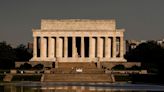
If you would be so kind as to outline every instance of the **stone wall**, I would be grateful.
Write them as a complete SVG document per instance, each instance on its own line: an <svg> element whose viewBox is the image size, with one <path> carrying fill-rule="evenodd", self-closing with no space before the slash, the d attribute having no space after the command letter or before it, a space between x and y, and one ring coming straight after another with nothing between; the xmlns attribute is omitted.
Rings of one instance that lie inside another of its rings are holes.
<svg viewBox="0 0 164 92"><path fill-rule="evenodd" d="M41 29L44 30L115 30L116 26L116 23L114 19L103 20L89 19L66 19L58 20L60 19L52 20L45 19L41 20Z"/></svg>
<svg viewBox="0 0 164 92"><path fill-rule="evenodd" d="M123 65L127 68L129 68L135 65L137 66L141 66L141 62L104 62L100 63L103 64L101 65L111 69L113 67L116 65L120 65L119 64Z"/></svg>

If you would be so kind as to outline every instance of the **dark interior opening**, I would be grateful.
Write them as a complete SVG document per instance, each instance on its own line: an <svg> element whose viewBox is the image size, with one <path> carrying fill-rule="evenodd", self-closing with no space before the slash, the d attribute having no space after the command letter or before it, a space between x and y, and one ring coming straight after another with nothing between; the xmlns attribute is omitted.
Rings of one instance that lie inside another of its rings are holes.
<svg viewBox="0 0 164 92"><path fill-rule="evenodd" d="M72 57L72 37L68 37L68 57Z"/></svg>
<svg viewBox="0 0 164 92"><path fill-rule="evenodd" d="M39 46L40 42L40 37L37 37L37 57L40 57L40 44Z"/></svg>
<svg viewBox="0 0 164 92"><path fill-rule="evenodd" d="M85 57L89 57L89 37L84 37L84 41L85 45L84 48L85 46Z"/></svg>
<svg viewBox="0 0 164 92"><path fill-rule="evenodd" d="M76 37L76 45L78 56L81 56L81 38L80 37Z"/></svg>

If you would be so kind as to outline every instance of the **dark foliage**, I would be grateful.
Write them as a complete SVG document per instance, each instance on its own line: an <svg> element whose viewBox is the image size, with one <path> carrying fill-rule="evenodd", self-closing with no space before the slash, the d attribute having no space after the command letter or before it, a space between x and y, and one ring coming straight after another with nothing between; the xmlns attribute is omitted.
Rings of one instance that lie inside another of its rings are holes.
<svg viewBox="0 0 164 92"><path fill-rule="evenodd" d="M28 61L31 57L32 59L32 55L29 51L28 53L28 50L25 45L22 44L20 45L16 48L14 49L16 54L16 61Z"/></svg>
<svg viewBox="0 0 164 92"><path fill-rule="evenodd" d="M1 42L0 45L0 69L9 69L14 67L15 66L14 63L15 57L16 59L15 52L10 45L6 44L6 42Z"/></svg>
<svg viewBox="0 0 164 92"><path fill-rule="evenodd" d="M120 64L119 65L115 65L117 66L112 67L112 70L125 70L126 69L124 65Z"/></svg>
<svg viewBox="0 0 164 92"><path fill-rule="evenodd" d="M164 71L163 72L164 68L164 48L157 44L157 43L153 41L149 41L145 43L143 43L141 44L134 49L133 49L130 51L126 53L125 58L129 61L138 61L142 63L142 67L143 69L147 69L149 73L155 73L157 74L159 78L158 78L162 83L162 80L164 84L164 78L163 80L164 75L163 77Z"/></svg>
<svg viewBox="0 0 164 92"><path fill-rule="evenodd" d="M22 70L28 70L32 68L32 65L27 63L25 63L21 65L20 68Z"/></svg>
<svg viewBox="0 0 164 92"><path fill-rule="evenodd" d="M150 42L143 43L138 46L134 49L133 49L130 51L126 53L125 58L130 61L134 61L149 62L156 62L157 60L159 61L163 60L164 54L164 48L163 48L155 42L153 41L148 41Z"/></svg>
<svg viewBox="0 0 164 92"><path fill-rule="evenodd" d="M14 68L15 64L15 61L27 61L32 57L32 53L29 52L27 48L23 45L22 44L17 47L18 48L13 48L8 44L5 42L0 42L0 69L9 69Z"/></svg>
<svg viewBox="0 0 164 92"><path fill-rule="evenodd" d="M129 68L126 68L126 70L139 70L143 69L139 66L135 65Z"/></svg>
<svg viewBox="0 0 164 92"><path fill-rule="evenodd" d="M32 68L39 70L43 69L44 65L42 64L38 64L36 65Z"/></svg>

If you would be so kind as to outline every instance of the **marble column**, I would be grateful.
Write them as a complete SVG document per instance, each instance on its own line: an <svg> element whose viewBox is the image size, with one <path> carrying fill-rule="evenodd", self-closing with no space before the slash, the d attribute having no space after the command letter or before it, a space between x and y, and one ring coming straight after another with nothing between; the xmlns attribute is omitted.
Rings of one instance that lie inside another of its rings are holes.
<svg viewBox="0 0 164 92"><path fill-rule="evenodd" d="M76 37L72 37L72 57L76 57Z"/></svg>
<svg viewBox="0 0 164 92"><path fill-rule="evenodd" d="M102 58L103 56L103 39L100 37L98 37L97 40L97 57Z"/></svg>
<svg viewBox="0 0 164 92"><path fill-rule="evenodd" d="M92 43L93 43L92 47L93 51L93 56L95 59L96 53L96 39L94 38L92 38Z"/></svg>
<svg viewBox="0 0 164 92"><path fill-rule="evenodd" d="M100 54L100 48L99 50L100 46L99 47L100 43L100 39L101 38L97 37L97 45L96 43L97 47L97 57L99 58L100 57L99 52Z"/></svg>
<svg viewBox="0 0 164 92"><path fill-rule="evenodd" d="M100 49L99 47L100 51L100 56L98 57L102 58L103 56L103 52L104 52L103 50L104 46L103 45L104 41L103 43L103 38L100 37L100 43L99 41L100 45L99 43Z"/></svg>
<svg viewBox="0 0 164 92"><path fill-rule="evenodd" d="M120 58L123 58L124 56L124 42L123 37L120 37Z"/></svg>
<svg viewBox="0 0 164 92"><path fill-rule="evenodd" d="M33 39L34 39L33 42L33 58L37 58L37 37L34 36Z"/></svg>
<svg viewBox="0 0 164 92"><path fill-rule="evenodd" d="M61 56L59 55L60 53L60 44L59 37L56 37L56 56L57 58Z"/></svg>
<svg viewBox="0 0 164 92"><path fill-rule="evenodd" d="M63 57L63 39L61 38L59 38L59 57Z"/></svg>
<svg viewBox="0 0 164 92"><path fill-rule="evenodd" d="M111 38L108 39L109 41L108 40L109 44L109 59L111 56L112 50L111 49L112 45L111 40Z"/></svg>
<svg viewBox="0 0 164 92"><path fill-rule="evenodd" d="M54 50L54 57L56 57L56 45L57 47L56 42L56 37L53 37L53 42L54 46L53 44L54 48L53 46Z"/></svg>
<svg viewBox="0 0 164 92"><path fill-rule="evenodd" d="M105 37L105 57L108 58L109 58L110 54L109 49L109 44L110 46L109 42L109 38L107 37Z"/></svg>
<svg viewBox="0 0 164 92"><path fill-rule="evenodd" d="M64 37L64 57L67 58L68 56L68 37Z"/></svg>
<svg viewBox="0 0 164 92"><path fill-rule="evenodd" d="M41 37L41 49L40 47L41 51L40 54L41 52L41 59L45 59L46 57L47 50L46 52L47 45L46 47L47 43L46 45L46 39L47 38Z"/></svg>
<svg viewBox="0 0 164 92"><path fill-rule="evenodd" d="M112 43L113 41L112 45L113 43L112 47L113 45L112 50L113 58L116 58L116 37L113 37L113 40Z"/></svg>
<svg viewBox="0 0 164 92"><path fill-rule="evenodd" d="M93 38L91 37L89 37L89 57L92 58L94 57L94 53L93 50L94 52L94 48L93 45L94 47Z"/></svg>
<svg viewBox="0 0 164 92"><path fill-rule="evenodd" d="M84 37L81 37L81 57L84 58L85 57L84 48L85 48Z"/></svg>
<svg viewBox="0 0 164 92"><path fill-rule="evenodd" d="M54 56L54 38L50 37L48 37L48 56L49 58L53 58Z"/></svg>

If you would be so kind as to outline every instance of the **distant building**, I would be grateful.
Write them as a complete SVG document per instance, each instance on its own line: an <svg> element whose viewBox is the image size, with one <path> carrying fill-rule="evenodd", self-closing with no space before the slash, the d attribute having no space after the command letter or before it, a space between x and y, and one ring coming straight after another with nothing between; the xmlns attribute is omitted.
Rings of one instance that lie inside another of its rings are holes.
<svg viewBox="0 0 164 92"><path fill-rule="evenodd" d="M126 52L130 52L129 51L136 48L139 44L144 43L148 41L154 41L158 43L156 44L162 45L160 46L164 47L164 39L160 40L126 40L126 46L125 44L126 48Z"/></svg>
<svg viewBox="0 0 164 92"><path fill-rule="evenodd" d="M126 52L130 52L129 51L136 48L140 43L145 42L147 41L134 40L126 40Z"/></svg>
<svg viewBox="0 0 164 92"><path fill-rule="evenodd" d="M164 39L161 40L157 40L157 44L161 45L164 49Z"/></svg>

